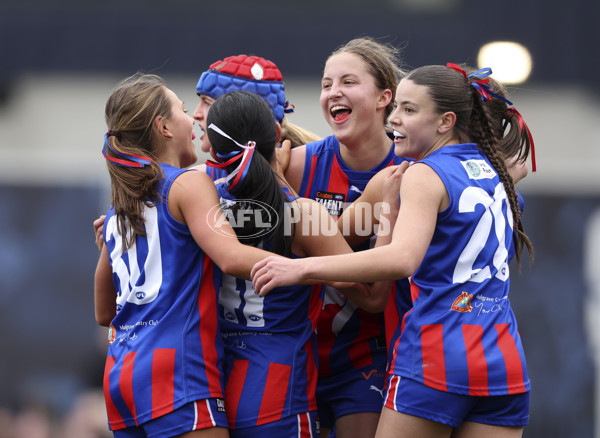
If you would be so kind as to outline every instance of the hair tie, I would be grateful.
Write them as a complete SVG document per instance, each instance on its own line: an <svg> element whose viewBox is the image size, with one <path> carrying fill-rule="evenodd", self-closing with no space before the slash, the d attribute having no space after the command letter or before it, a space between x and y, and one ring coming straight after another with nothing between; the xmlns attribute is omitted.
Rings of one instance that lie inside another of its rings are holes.
<svg viewBox="0 0 600 438"><path fill-rule="evenodd" d="M206 161L206 165L210 167L223 168L233 163L241 157L240 164L226 177L225 182L228 182L233 179L233 182L228 186L228 190L234 189L240 182L244 180L248 172L249 166L255 150L256 142L252 141L248 141L245 145L239 143L232 138L215 125L211 123L207 128L213 130L230 140L242 149L242 152L233 151L227 154L215 153L220 158L226 160L226 161L219 163L209 160Z"/></svg>
<svg viewBox="0 0 600 438"><path fill-rule="evenodd" d="M532 172L536 172L536 166L535 153L534 144L533 140L532 135L528 126L525 122L521 114L512 105L507 111L514 113L517 117L519 124L519 129L522 134L524 128L525 129L530 142L531 157L532 165Z"/></svg>
<svg viewBox="0 0 600 438"><path fill-rule="evenodd" d="M107 133L107 137L114 136L119 140L121 140L122 136L120 132L118 131L112 130L108 130Z"/></svg>
<svg viewBox="0 0 600 438"><path fill-rule="evenodd" d="M111 146L107 138L111 135L117 137L120 141L121 135L119 132L109 130L104 136L104 143L102 153L105 159L119 166L126 167L142 168L152 163L152 159L148 157L139 155L126 153L118 151ZM107 147L115 154L123 158L119 158L108 156L106 149Z"/></svg>
<svg viewBox="0 0 600 438"><path fill-rule="evenodd" d="M488 84L490 81L489 77L492 73L491 68L487 67L478 70L468 75L466 73L458 64L448 63L447 67L460 72L470 84L472 86L476 89L481 98L481 100L485 102L491 100L491 96L495 97L507 103L507 105L512 106L512 102L492 91L490 86ZM479 80L469 80L472 78L476 78Z"/></svg>
<svg viewBox="0 0 600 438"><path fill-rule="evenodd" d="M284 106L284 113L292 113L295 111L295 107L294 105L289 103L290 102L286 100Z"/></svg>

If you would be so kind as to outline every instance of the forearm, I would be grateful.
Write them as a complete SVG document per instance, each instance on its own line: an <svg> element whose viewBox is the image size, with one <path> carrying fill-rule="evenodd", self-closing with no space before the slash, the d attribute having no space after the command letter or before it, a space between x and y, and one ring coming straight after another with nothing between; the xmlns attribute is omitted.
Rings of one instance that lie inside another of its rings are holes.
<svg viewBox="0 0 600 438"><path fill-rule="evenodd" d="M253 267L256 263L274 254L264 250L254 247L248 245L244 245L240 243L237 248L230 251L223 251L215 261L222 271L229 275L239 278L250 279L250 274Z"/></svg>
<svg viewBox="0 0 600 438"><path fill-rule="evenodd" d="M392 280L409 277L412 273L400 254L395 254L392 245L385 246L355 253L332 256L312 257L298 260L298 266L303 279L317 279L325 281L334 281L368 283L386 280Z"/></svg>

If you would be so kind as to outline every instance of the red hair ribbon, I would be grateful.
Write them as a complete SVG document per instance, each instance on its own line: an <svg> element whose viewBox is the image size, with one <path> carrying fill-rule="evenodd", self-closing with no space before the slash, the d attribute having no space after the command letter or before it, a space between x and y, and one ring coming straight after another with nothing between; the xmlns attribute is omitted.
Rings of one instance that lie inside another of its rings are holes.
<svg viewBox="0 0 600 438"><path fill-rule="evenodd" d="M464 77L466 79L467 79L467 75L465 71L457 64L451 63L447 63L447 67L457 71L461 73Z"/></svg>
<svg viewBox="0 0 600 438"><path fill-rule="evenodd" d="M102 153L106 160L110 161L115 164L124 167L129 167L142 168L151 163L152 159L149 157L133 154L126 153L118 151L111 146L108 140L109 136L113 135L119 138L119 134L114 131L109 130L104 137L104 145L102 151ZM121 158L113 157L107 155L106 147Z"/></svg>
<svg viewBox="0 0 600 438"><path fill-rule="evenodd" d="M487 84L490 82L489 77L493 71L489 67L483 68L469 75L458 65L453 63L447 63L447 67L457 71L461 73L470 84L476 89L480 96L482 101L486 102L491 99L491 95L498 97L495 93L491 92L490 88ZM476 78L477 80L474 79L470 80L472 78Z"/></svg>
<svg viewBox="0 0 600 438"><path fill-rule="evenodd" d="M233 180L228 187L229 192L230 191L235 188L241 181L245 179L249 169L250 163L254 154L256 143L250 140L247 144L243 145L237 142L215 125L213 123L207 128L212 129L233 142L243 150L239 152L233 151L226 155L216 154L219 158L228 160L220 163L209 160L207 160L205 164L210 167L223 168L233 163L241 157L241 161L237 168L232 171L226 178L226 182Z"/></svg>
<svg viewBox="0 0 600 438"><path fill-rule="evenodd" d="M532 168L532 172L536 172L536 168L535 153L534 144L531 132L520 113L513 107L507 109L512 112L516 115L519 122L519 128L521 133L525 127L530 143L531 153Z"/></svg>

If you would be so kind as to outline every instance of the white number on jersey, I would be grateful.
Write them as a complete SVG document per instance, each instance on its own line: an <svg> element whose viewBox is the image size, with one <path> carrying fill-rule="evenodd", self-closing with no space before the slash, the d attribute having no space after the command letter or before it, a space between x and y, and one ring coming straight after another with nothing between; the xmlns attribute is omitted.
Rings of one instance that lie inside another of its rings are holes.
<svg viewBox="0 0 600 438"><path fill-rule="evenodd" d="M219 303L223 306L225 319L233 323L241 324L237 316L237 313L241 307L246 321L246 326L251 327L264 327L265 323L263 311L264 309L264 298L256 294L250 281L238 279L229 275L223 274L222 282L219 294Z"/></svg>
<svg viewBox="0 0 600 438"><path fill-rule="evenodd" d="M146 237L148 248L143 268L144 276L144 282L140 284L141 271L138 259L138 248L135 242L127 252L123 255L122 239L117 227L117 216L112 216L108 222L106 230L108 239L114 238L115 246L109 256L111 260L113 272L117 275L120 283L120 293L117 299L117 308L121 308L125 302L141 305L154 301L158 295L162 280L162 259L157 218L157 209L153 207L145 207L143 215L145 219ZM122 258L127 257L129 261L129 269Z"/></svg>
<svg viewBox="0 0 600 438"><path fill-rule="evenodd" d="M475 187L469 187L462 192L459 202L459 213L473 212L476 206L480 204L484 206L486 210L481 217L469 241L462 252L456 264L453 276L453 283L463 283L469 281L480 283L487 279L491 278L491 270L489 265L482 268L474 268L475 261L484 248L493 227L498 243L493 259L493 264L497 271L495 277L503 281L509 279L508 258L508 252L505 242L505 236L508 218L508 227L512 230L513 222L509 206L506 218L502 211L503 203L509 204L503 185L500 183L496 186L493 198L483 189Z"/></svg>

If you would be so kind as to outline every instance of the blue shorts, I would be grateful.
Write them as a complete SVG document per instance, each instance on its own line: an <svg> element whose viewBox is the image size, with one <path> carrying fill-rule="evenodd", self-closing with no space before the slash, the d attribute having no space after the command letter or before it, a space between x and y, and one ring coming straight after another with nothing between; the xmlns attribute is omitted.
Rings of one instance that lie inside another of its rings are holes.
<svg viewBox="0 0 600 438"><path fill-rule="evenodd" d="M491 425L523 427L529 423L529 392L512 395L490 396L473 396L451 393L431 388L408 378L392 375L390 379L390 386L386 395L385 406L389 408L406 414L423 418L453 427L458 427L464 422L473 422Z"/></svg>
<svg viewBox="0 0 600 438"><path fill-rule="evenodd" d="M176 436L190 431L204 429L212 427L220 427L227 428L228 426L223 399L214 399L208 399L200 400L186 404L178 409L138 426L130 427L124 429L113 431L114 438L166 438Z"/></svg>
<svg viewBox="0 0 600 438"><path fill-rule="evenodd" d="M326 377L319 377L316 394L319 415L320 428L333 429L336 420L345 415L364 412L372 412L381 413L383 402L387 356L385 351L380 355L376 355L378 363Z"/></svg>
<svg viewBox="0 0 600 438"><path fill-rule="evenodd" d="M320 433L317 422L317 412L313 411L286 417L276 421L256 426L250 427L230 429L229 434L230 438L243 438L268 437L287 437L310 438L318 438Z"/></svg>

